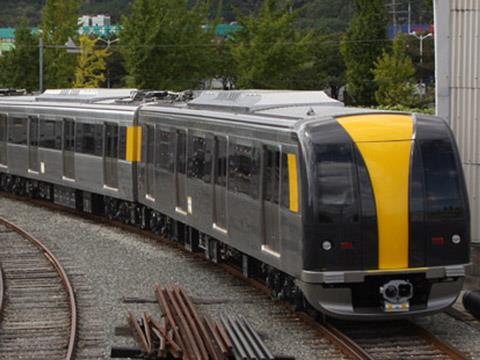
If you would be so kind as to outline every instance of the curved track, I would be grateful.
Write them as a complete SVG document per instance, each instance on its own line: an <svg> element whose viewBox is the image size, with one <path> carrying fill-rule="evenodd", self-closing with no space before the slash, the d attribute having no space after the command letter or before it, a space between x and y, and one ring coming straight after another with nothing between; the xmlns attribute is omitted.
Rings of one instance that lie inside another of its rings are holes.
<svg viewBox="0 0 480 360"><path fill-rule="evenodd" d="M43 358L72 360L77 337L77 308L73 288L62 266L53 253L34 237L9 221L0 217L0 261L3 273L0 289L1 318L0 329L0 359L10 359L14 358L29 359L36 359Z"/></svg>

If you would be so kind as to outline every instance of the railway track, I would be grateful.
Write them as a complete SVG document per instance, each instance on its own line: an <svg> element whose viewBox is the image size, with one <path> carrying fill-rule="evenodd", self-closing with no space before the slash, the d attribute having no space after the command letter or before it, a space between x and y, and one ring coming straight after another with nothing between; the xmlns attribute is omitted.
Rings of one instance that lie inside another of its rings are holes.
<svg viewBox="0 0 480 360"><path fill-rule="evenodd" d="M319 321L307 313L294 311L293 307L282 301L278 301L279 306L272 307L272 313L276 313L278 317L287 318L298 326L298 333L309 334L302 340L312 344L324 358L335 359L359 359L363 360L380 359L403 359L408 358L421 359L468 359L468 357L456 348L430 333L425 329L409 321L404 321L365 323L359 322L353 323L334 321ZM163 238L146 230L142 230L131 225L110 221L102 217L83 213L43 201L28 199L34 203L55 211L66 212L90 220L96 221L147 237L172 247L178 248L185 251L184 247L175 242ZM252 292L252 297L258 301L260 297L270 294L270 290L259 280L251 278L245 278L240 270L228 264L222 263L215 265L205 260L201 253L192 253L193 257L206 266L211 267L213 271L225 271L241 281L234 286L242 286L246 284L245 291ZM7 193L7 197L18 200L25 201L25 199Z"/></svg>
<svg viewBox="0 0 480 360"><path fill-rule="evenodd" d="M0 216L0 261L2 268L1 296L0 349L0 359L73 359L74 351L77 339L77 306L73 288L61 264L51 251L42 244L39 240Z"/></svg>
<svg viewBox="0 0 480 360"><path fill-rule="evenodd" d="M360 323L332 321L333 326L353 341L367 353L370 359L417 359L415 360L448 359L460 360L469 359L466 355L448 343L435 336L422 327L410 321L403 320L401 321Z"/></svg>

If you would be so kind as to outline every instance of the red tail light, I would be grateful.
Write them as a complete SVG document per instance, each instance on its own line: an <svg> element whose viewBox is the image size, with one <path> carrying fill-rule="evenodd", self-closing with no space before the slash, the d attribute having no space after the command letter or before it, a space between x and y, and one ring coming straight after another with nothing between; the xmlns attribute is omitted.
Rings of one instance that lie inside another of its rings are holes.
<svg viewBox="0 0 480 360"><path fill-rule="evenodd" d="M433 237L432 240L432 244L435 245L443 245L445 241L444 237Z"/></svg>
<svg viewBox="0 0 480 360"><path fill-rule="evenodd" d="M341 242L340 246L342 250L352 249L353 247L353 243L351 242Z"/></svg>

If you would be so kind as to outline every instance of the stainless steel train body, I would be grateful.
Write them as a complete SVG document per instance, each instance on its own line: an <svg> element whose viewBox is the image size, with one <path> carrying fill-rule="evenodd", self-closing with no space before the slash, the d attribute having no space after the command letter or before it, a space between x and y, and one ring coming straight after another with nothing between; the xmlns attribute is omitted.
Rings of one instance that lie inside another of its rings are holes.
<svg viewBox="0 0 480 360"><path fill-rule="evenodd" d="M453 303L461 289L469 256L469 211L463 176L454 140L446 123L436 117L346 108L319 93L250 91L205 92L189 103L157 103L140 106L0 101L0 172L74 189L77 205L98 201L106 215L169 235L185 243L189 249L201 249L214 261L222 257L238 258L245 274L260 274L277 295L297 302L302 293L314 308L332 316L361 319L392 318L441 310ZM81 133L74 133L74 144L69 144L70 120L79 127L84 123L101 124L103 135L93 142L102 152L101 156L80 154ZM42 119L58 119L62 125L61 149L43 149ZM27 119L21 145L10 135L17 130L16 117ZM40 120L40 128L37 134L35 118ZM7 129L2 132L2 115ZM72 162L75 176L70 178ZM116 124L118 130L108 130Z"/></svg>
<svg viewBox="0 0 480 360"><path fill-rule="evenodd" d="M26 101L20 99L6 102L0 106L0 126L3 139L0 152L0 168L3 173L59 186L55 194L63 205L75 207L75 194L74 190L131 201L135 200L134 170L132 162L127 160L126 153L127 129L133 125L136 107L84 104ZM89 199L85 196L86 207ZM44 188L40 191L51 191Z"/></svg>

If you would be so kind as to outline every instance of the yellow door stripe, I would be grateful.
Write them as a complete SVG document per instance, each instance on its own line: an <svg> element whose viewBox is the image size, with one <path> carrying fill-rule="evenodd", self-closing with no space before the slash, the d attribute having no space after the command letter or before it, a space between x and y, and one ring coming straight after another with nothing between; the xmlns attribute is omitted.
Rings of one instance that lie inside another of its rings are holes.
<svg viewBox="0 0 480 360"><path fill-rule="evenodd" d="M339 118L338 122L344 127L358 147L367 167L372 183L376 203L379 241L379 269L399 269L408 267L409 220L409 175L413 128L413 122L411 116L405 115L376 114L374 115L364 115Z"/></svg>
<svg viewBox="0 0 480 360"><path fill-rule="evenodd" d="M142 134L142 126L131 126L127 128L126 154L126 161L136 162L141 161Z"/></svg>
<svg viewBox="0 0 480 360"><path fill-rule="evenodd" d="M295 212L299 212L298 189L298 184L297 163L297 159L296 154L292 154L288 154L289 188L289 195L290 211Z"/></svg>

